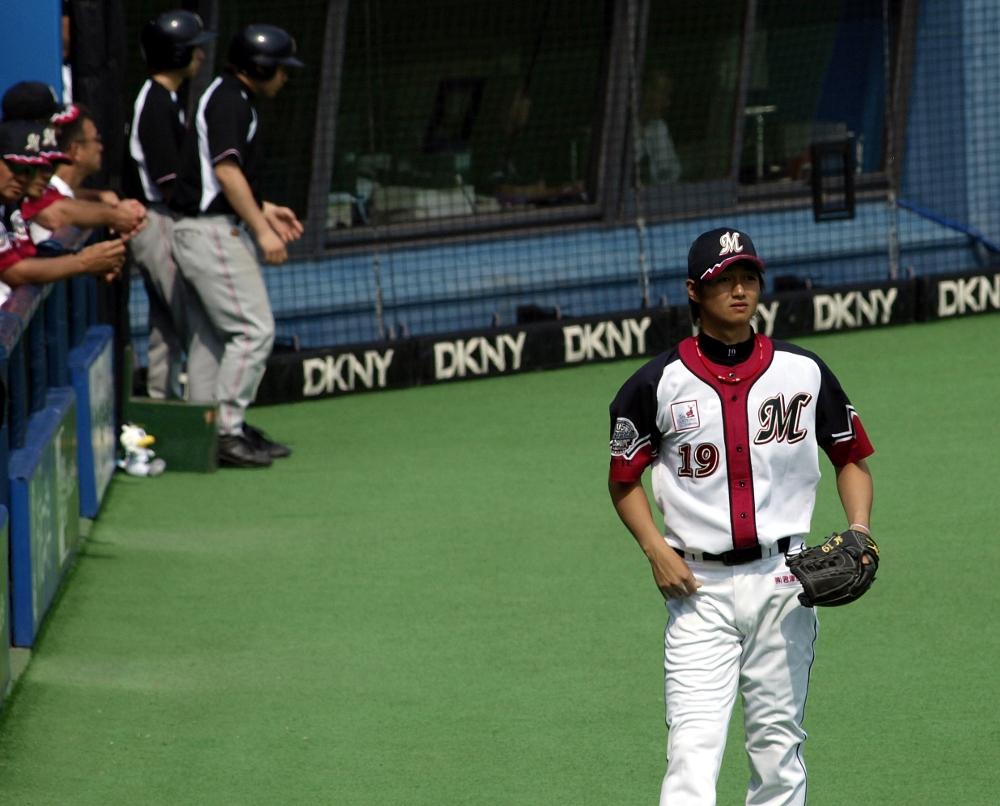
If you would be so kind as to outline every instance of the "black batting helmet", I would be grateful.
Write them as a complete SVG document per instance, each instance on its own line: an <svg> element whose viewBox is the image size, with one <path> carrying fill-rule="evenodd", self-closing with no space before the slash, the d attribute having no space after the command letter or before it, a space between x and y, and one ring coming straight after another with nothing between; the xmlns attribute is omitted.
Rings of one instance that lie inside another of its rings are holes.
<svg viewBox="0 0 1000 806"><path fill-rule="evenodd" d="M303 67L303 63L295 57L296 49L295 39L282 28L266 24L259 24L249 26L234 36L229 51L229 63L237 70L252 78L264 81L271 79L275 74L279 65L290 67Z"/></svg>
<svg viewBox="0 0 1000 806"><path fill-rule="evenodd" d="M201 19L197 14L184 10L173 10L161 14L147 22L140 33L140 42L143 58L151 71L172 70L187 67L191 60L194 48L205 44L216 37L216 33L205 30Z"/></svg>

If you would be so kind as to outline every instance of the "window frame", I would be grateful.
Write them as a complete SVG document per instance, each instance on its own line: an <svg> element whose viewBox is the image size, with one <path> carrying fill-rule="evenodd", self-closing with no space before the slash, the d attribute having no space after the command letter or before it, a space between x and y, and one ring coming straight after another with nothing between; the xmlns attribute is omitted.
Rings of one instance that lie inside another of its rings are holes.
<svg viewBox="0 0 1000 806"><path fill-rule="evenodd" d="M738 167L741 158L746 119L744 112L748 95L752 55L750 50L755 32L758 0L747 0L742 43L729 175L728 179L674 186L642 188L638 198L646 221L657 222L696 217L713 211L741 213L812 206L811 184L804 180L783 183L739 184ZM891 184L894 192L898 194L906 141L906 128L920 0L901 0L899 23L893 42L891 77L892 88L887 106L892 110L892 166L855 177L858 201L878 201L888 199ZM637 214L634 187L623 188L626 199L624 219L634 221ZM628 178L632 175L634 146L631 139L628 144ZM890 133L883 129L883 154ZM684 199L685 191L691 192L692 199ZM642 33L644 41L647 32L644 26ZM642 75L641 66L636 71Z"/></svg>
<svg viewBox="0 0 1000 806"><path fill-rule="evenodd" d="M429 240L487 232L505 232L575 224L603 219L609 196L617 196L618 174L614 165L614 132L619 126L621 101L616 84L626 52L621 43L627 36L627 2L604 0L609 29L606 33L599 82L601 99L593 119L596 136L592 144L588 178L595 192L592 202L545 209L496 213L330 230L326 226L326 202L336 149L336 129L345 51L347 17L350 0L330 0L317 105L326 99L331 114L317 117L305 236L294 250L297 254L333 253L358 247L405 242L422 243Z"/></svg>
<svg viewBox="0 0 1000 806"><path fill-rule="evenodd" d="M728 176L724 179L641 188L637 195L633 185L635 148L631 118L631 50L634 46L637 87L644 68L650 0L604 0L608 22L599 81L602 100L593 118L594 132L588 179L594 189L593 202L545 209L487 214L332 230L326 228L326 205L335 158L341 83L343 75L348 12L351 0L329 0L317 104L320 109L325 99L329 115L316 115L305 236L292 247L297 257L350 253L383 245L420 244L518 233L534 233L576 227L634 223L640 213L649 222L689 218L716 212L738 212L811 206L811 185L804 181L742 186L737 179L746 121L744 112L749 91L751 56L758 0L745 2ZM891 189L898 191L905 151L907 118L920 0L901 0L899 27L895 33L890 96L887 107L892 110L892 165L857 177L858 201L886 199ZM883 154L889 153L886 147L889 133L883 130Z"/></svg>
<svg viewBox="0 0 1000 806"><path fill-rule="evenodd" d="M742 142L745 122L744 110L748 90L750 65L749 50L752 40L756 12L757 0L745 0L744 14L740 39L740 50L730 146L729 174L721 179L656 186L641 187L637 192L634 186L635 164L635 142L633 127L629 126L628 139L625 145L625 160L628 167L625 178L623 218L633 222L640 213L645 220L656 221L701 215L711 211L722 211L735 208L738 202L738 186L736 166L739 158L738 144ZM644 73L647 45L649 7L652 0L638 0L641 4L641 29L637 37L636 56L637 91L641 94L639 79Z"/></svg>

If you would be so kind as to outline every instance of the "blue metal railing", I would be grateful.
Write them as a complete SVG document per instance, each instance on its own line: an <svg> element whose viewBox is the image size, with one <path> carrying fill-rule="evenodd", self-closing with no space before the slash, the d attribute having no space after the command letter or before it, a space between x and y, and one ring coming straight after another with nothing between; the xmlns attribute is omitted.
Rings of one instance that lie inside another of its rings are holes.
<svg viewBox="0 0 1000 806"><path fill-rule="evenodd" d="M43 286L28 285L15 288L0 308L0 371L7 389L6 439L3 447L13 450L23 447L29 415L44 408L48 388L70 386L69 350L84 345L87 327L96 323L96 281L90 276L80 276Z"/></svg>

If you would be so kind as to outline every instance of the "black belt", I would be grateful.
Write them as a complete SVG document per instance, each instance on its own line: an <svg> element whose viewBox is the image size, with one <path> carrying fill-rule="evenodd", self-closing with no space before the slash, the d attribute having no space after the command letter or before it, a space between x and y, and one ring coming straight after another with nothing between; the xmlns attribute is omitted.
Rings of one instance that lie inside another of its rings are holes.
<svg viewBox="0 0 1000 806"><path fill-rule="evenodd" d="M734 549L720 554L687 552L674 547L674 551L686 559L721 562L727 566L741 565L761 559L764 555L762 547L758 545L743 549ZM785 537L778 540L776 544L777 551L783 554L788 551L790 544L790 537Z"/></svg>

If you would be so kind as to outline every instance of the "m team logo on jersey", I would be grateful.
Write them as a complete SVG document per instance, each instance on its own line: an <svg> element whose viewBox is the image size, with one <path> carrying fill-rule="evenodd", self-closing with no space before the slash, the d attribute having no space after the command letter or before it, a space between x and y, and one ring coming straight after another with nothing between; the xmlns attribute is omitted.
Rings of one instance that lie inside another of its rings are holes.
<svg viewBox="0 0 1000 806"><path fill-rule="evenodd" d="M799 421L802 410L813 398L809 393L796 393L786 405L782 394L764 400L759 410L760 430L754 439L754 443L760 445L773 441L794 444L804 439L807 435L807 430L800 428Z"/></svg>
<svg viewBox="0 0 1000 806"><path fill-rule="evenodd" d="M649 444L649 436L640 438L637 428L629 419L620 416L614 424L613 433L610 442L611 453L613 457L623 457L628 460L632 459L642 446Z"/></svg>
<svg viewBox="0 0 1000 806"><path fill-rule="evenodd" d="M696 429L700 427L700 419L697 401L695 400L676 402L671 405L671 415L675 431L680 432Z"/></svg>
<svg viewBox="0 0 1000 806"><path fill-rule="evenodd" d="M743 245L739 242L740 232L726 232L720 238L720 243L721 249L719 257L744 251Z"/></svg>

